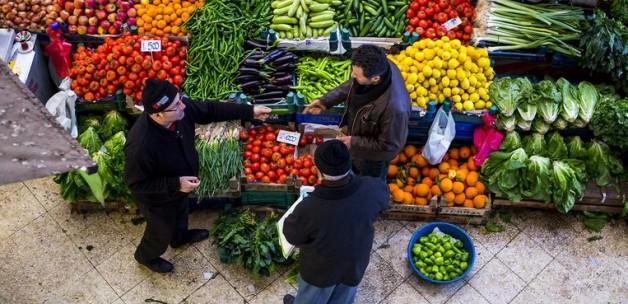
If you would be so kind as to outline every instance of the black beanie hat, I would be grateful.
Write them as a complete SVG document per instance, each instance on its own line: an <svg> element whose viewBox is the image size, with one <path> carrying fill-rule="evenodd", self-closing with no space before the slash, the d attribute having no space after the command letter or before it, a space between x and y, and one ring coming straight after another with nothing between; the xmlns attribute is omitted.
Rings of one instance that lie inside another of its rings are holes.
<svg viewBox="0 0 628 304"><path fill-rule="evenodd" d="M178 92L178 89L168 81L156 79L146 79L145 85L142 96L142 103L146 112L151 114L160 112L166 109L174 100Z"/></svg>
<svg viewBox="0 0 628 304"><path fill-rule="evenodd" d="M349 151L345 144L341 141L334 139L333 140L329 140L318 146L315 151L314 160L316 166L321 173L331 176L342 176L350 170L352 165L351 160L351 156Z"/></svg>

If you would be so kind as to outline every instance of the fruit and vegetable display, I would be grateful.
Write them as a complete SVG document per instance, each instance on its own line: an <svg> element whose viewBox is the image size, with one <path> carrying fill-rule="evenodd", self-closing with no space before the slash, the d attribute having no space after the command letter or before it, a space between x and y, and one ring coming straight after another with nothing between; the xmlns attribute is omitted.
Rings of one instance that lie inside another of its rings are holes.
<svg viewBox="0 0 628 304"><path fill-rule="evenodd" d="M616 94L611 89L611 92L604 92L600 91L601 96L596 107L592 118L588 127L592 130L595 136L611 146L619 148L621 153L628 151L628 97L622 97Z"/></svg>
<svg viewBox="0 0 628 304"><path fill-rule="evenodd" d="M0 28L13 28L22 30L39 31L43 31L54 21L58 19L61 8L58 3L58 1L50 0L24 0L14 1L2 0L0 3Z"/></svg>
<svg viewBox="0 0 628 304"><path fill-rule="evenodd" d="M489 83L495 77L486 49L462 45L461 41L457 39L450 40L449 37L443 37L438 40L422 39L416 42L397 55L389 55L389 57L400 69L413 105L426 110L428 101L435 101L439 103L449 100L453 103L455 109L459 111L469 111L487 109L492 104L489 92Z"/></svg>
<svg viewBox="0 0 628 304"><path fill-rule="evenodd" d="M247 37L259 37L260 30L269 24L271 13L270 0L242 1L215 0L207 3L194 11L184 26L191 38L186 59L186 76L183 88L187 95L196 100L213 100L224 99L231 93L238 91L238 86L235 82L241 62L245 57L244 42Z"/></svg>
<svg viewBox="0 0 628 304"><path fill-rule="evenodd" d="M599 97L599 93L595 86L585 80L577 84L571 84L568 80L561 78L556 81L548 80L541 81L537 84L532 84L526 77L518 78L505 77L497 79L490 85L489 92L493 102L499 110L496 125L499 129L507 131L519 130L524 131L533 131L544 134L553 129L561 130L570 127L584 128L593 117Z"/></svg>
<svg viewBox="0 0 628 304"><path fill-rule="evenodd" d="M387 174L392 201L396 203L418 205L423 206L428 204L433 198L438 197L449 207L484 208L488 202L488 198L485 185L481 181L473 157L475 153L475 147L467 147L451 148L438 166L430 166L421 154L421 150L413 145L408 145L390 163Z"/></svg>
<svg viewBox="0 0 628 304"><path fill-rule="evenodd" d="M289 262L283 256L278 240L278 236L276 223L278 219L277 215L273 213L258 215L248 210L237 212L228 212L221 214L211 230L214 237L213 243L217 245L218 257L222 263L235 264L242 267L252 274L257 278L264 276L268 276L275 272L277 265Z"/></svg>
<svg viewBox="0 0 628 304"><path fill-rule="evenodd" d="M295 178L299 179L303 185L314 185L319 182L317 170L311 154L307 154L295 156L296 147L285 143L281 143L277 141L278 128L271 126L252 128L246 131L241 131L239 137L243 144L244 172L247 182L252 183L256 182L285 184L288 178ZM304 147L310 144L322 144L323 138L305 135L300 138L299 146Z"/></svg>
<svg viewBox="0 0 628 304"><path fill-rule="evenodd" d="M183 76L185 72L185 65L186 47L178 40L170 41L165 38L161 39L162 47L161 52L141 53L140 40L149 38L135 35L125 34L120 38L105 38L104 43L93 49L81 45L73 55L73 65L69 74L72 79L71 89L85 102L95 102L120 90L126 95L132 97L135 102L140 102L145 78L157 78L169 81L179 88L183 83Z"/></svg>
<svg viewBox="0 0 628 304"><path fill-rule="evenodd" d="M356 37L399 37L402 35L407 22L405 15L408 8L408 0L394 1L368 0L369 1L351 0L339 0L340 4L335 7L337 12L335 18L342 26L349 29L351 36Z"/></svg>
<svg viewBox="0 0 628 304"><path fill-rule="evenodd" d="M286 39L301 39L328 36L336 25L334 21L334 17L337 13L334 8L334 1L338 2L339 0L275 0L270 4L273 9L272 14L272 21L269 27L276 31L279 38Z"/></svg>
<svg viewBox="0 0 628 304"><path fill-rule="evenodd" d="M199 156L199 174L200 184L196 191L197 196L201 198L212 197L229 188L229 180L234 177L238 178L242 167L242 157L239 140L239 134L240 128L238 123L230 122L220 122L197 128L196 148Z"/></svg>
<svg viewBox="0 0 628 304"><path fill-rule="evenodd" d="M123 30L123 26L130 26L136 24L137 12L132 1L128 1L120 0L116 1L102 0L60 0L59 3L62 9L59 13L59 21L68 24L68 33L83 35L88 34L93 35L120 34Z"/></svg>
<svg viewBox="0 0 628 304"><path fill-rule="evenodd" d="M127 22L130 25L137 25L138 34L151 34L159 36L169 35L176 36L182 36L186 34L186 30L183 26L191 16L194 10L204 5L204 1L185 1L177 0L173 1L163 0L154 0L149 3L136 3L134 7L137 16L135 20Z"/></svg>
<svg viewBox="0 0 628 304"><path fill-rule="evenodd" d="M470 0L439 0L435 1L429 0L414 0L410 4L406 13L408 19L408 23L405 30L409 32L415 32L421 37L436 39L446 36L452 39L457 39L465 43L470 41L473 30L472 26L475 15L475 10Z"/></svg>
<svg viewBox="0 0 628 304"><path fill-rule="evenodd" d="M351 62L350 60L333 57L327 57L317 58L305 56L300 58L297 64L297 86L293 88L304 96L307 103L319 98L343 83L349 80L351 73Z"/></svg>
<svg viewBox="0 0 628 304"><path fill-rule="evenodd" d="M449 281L461 276L469 266L470 253L464 249L462 241L456 239L447 234L438 231L434 231L429 234L421 237L417 241L412 247L412 259L416 268L424 275L433 280L442 281Z"/></svg>
<svg viewBox="0 0 628 304"><path fill-rule="evenodd" d="M265 51L258 49L253 50L244 61L238 70L238 76L235 81L239 86L242 92L246 93L251 98L255 104L269 104L276 103L284 99L292 87L293 79L293 75L296 68L297 56L290 52L279 48L271 50Z"/></svg>
<svg viewBox="0 0 628 304"><path fill-rule="evenodd" d="M566 213L573 208L575 202L581 198L584 192L585 184L590 180L600 187L618 184L624 170L621 160L615 156L604 142L595 139L586 145L578 136L565 140L559 133L555 132L546 136L537 133L529 135L522 139L515 131L506 134L500 147L500 151L493 152L483 165L481 171L491 191L505 196L509 199L516 202L526 198L553 203L557 210Z"/></svg>

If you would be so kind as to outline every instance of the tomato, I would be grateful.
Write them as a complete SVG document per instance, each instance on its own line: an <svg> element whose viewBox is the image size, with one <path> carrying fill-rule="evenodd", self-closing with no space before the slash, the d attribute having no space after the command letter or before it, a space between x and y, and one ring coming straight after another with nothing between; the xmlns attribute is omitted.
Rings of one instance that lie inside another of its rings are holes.
<svg viewBox="0 0 628 304"><path fill-rule="evenodd" d="M431 16L434 15L434 9L430 7L426 8L428 9L425 9L425 13L427 16Z"/></svg>
<svg viewBox="0 0 628 304"><path fill-rule="evenodd" d="M289 154L292 155L294 154L295 150L295 146L292 146L292 145L288 147Z"/></svg>
<svg viewBox="0 0 628 304"><path fill-rule="evenodd" d="M317 176L318 172L318 170L316 166L312 166L310 169L310 170L312 174L313 175Z"/></svg>
<svg viewBox="0 0 628 304"><path fill-rule="evenodd" d="M473 31L473 29L471 25L468 24L464 26L463 31L468 34L471 34Z"/></svg>
<svg viewBox="0 0 628 304"><path fill-rule="evenodd" d="M248 134L245 130L239 132L239 137L240 141L246 142L247 140L248 142Z"/></svg>
<svg viewBox="0 0 628 304"><path fill-rule="evenodd" d="M274 152L279 152L280 150L280 146L274 146L270 149Z"/></svg>
<svg viewBox="0 0 628 304"><path fill-rule="evenodd" d="M299 177L300 180L303 185L307 185L308 181L306 177L300 176L302 177Z"/></svg>
<svg viewBox="0 0 628 304"><path fill-rule="evenodd" d="M262 179L264 177L264 173L260 171L259 171L255 173L255 178L258 180Z"/></svg>
<svg viewBox="0 0 628 304"><path fill-rule="evenodd" d="M177 50L173 47L170 46L166 48L166 54L168 57L172 57L177 55Z"/></svg>
<svg viewBox="0 0 628 304"><path fill-rule="evenodd" d="M253 162L250 167L253 172L257 172L260 171L260 163L255 161L255 160L252 159Z"/></svg>
<svg viewBox="0 0 628 304"><path fill-rule="evenodd" d="M418 4L419 3L421 7L424 7L428 5L428 0L418 0Z"/></svg>
<svg viewBox="0 0 628 304"><path fill-rule="evenodd" d="M252 151L253 147L254 147L252 143L250 143L250 142L246 144L245 147L245 151Z"/></svg>
<svg viewBox="0 0 628 304"><path fill-rule="evenodd" d="M427 28L429 25L427 21L425 20L420 20L419 23L418 27L419 26L421 28Z"/></svg>
<svg viewBox="0 0 628 304"><path fill-rule="evenodd" d="M172 63L169 61L166 60L162 61L162 69L166 71L167 73L171 73L171 70L173 67Z"/></svg>
<svg viewBox="0 0 628 304"><path fill-rule="evenodd" d="M431 39L432 39L436 37L436 34L433 28L429 28L426 33L427 37Z"/></svg>
<svg viewBox="0 0 628 304"><path fill-rule="evenodd" d="M285 174L281 174L280 176L279 174L278 182L284 184L287 182L287 176Z"/></svg>
<svg viewBox="0 0 628 304"><path fill-rule="evenodd" d="M260 171L264 172L265 173L266 173L270 171L270 166L266 163L262 162L260 165Z"/></svg>
<svg viewBox="0 0 628 304"><path fill-rule="evenodd" d="M284 146L279 148L279 153L280 151L281 155L286 156L290 154L290 152L288 148Z"/></svg>
<svg viewBox="0 0 628 304"><path fill-rule="evenodd" d="M281 153L277 152L273 152L271 158L273 162L276 162L280 160L283 156L282 157Z"/></svg>
<svg viewBox="0 0 628 304"><path fill-rule="evenodd" d="M245 168L244 171L245 175L249 175L253 174L253 172L251 168Z"/></svg>
<svg viewBox="0 0 628 304"><path fill-rule="evenodd" d="M417 27L415 30L416 33L420 35L420 36L424 34L424 29L420 27Z"/></svg>
<svg viewBox="0 0 628 304"><path fill-rule="evenodd" d="M294 159L293 155L290 155L286 156L285 160L287 165L291 165L290 166L294 164L295 159Z"/></svg>
<svg viewBox="0 0 628 304"><path fill-rule="evenodd" d="M324 141L325 140L321 137L316 137L315 140L315 144L317 145L321 145Z"/></svg>
<svg viewBox="0 0 628 304"><path fill-rule="evenodd" d="M275 181L278 179L278 175L273 171L269 171L267 175L268 175L269 179L274 182Z"/></svg>
<svg viewBox="0 0 628 304"><path fill-rule="evenodd" d="M262 143L261 140L257 139L256 139L251 143L255 146L260 147Z"/></svg>
<svg viewBox="0 0 628 304"><path fill-rule="evenodd" d="M271 183L271 181L269 177L268 176L264 176L261 178L261 182L264 183Z"/></svg>
<svg viewBox="0 0 628 304"><path fill-rule="evenodd" d="M310 172L309 166L308 168L304 168L299 171L300 174L299 175L303 177L307 177L306 178L310 176L311 174L311 170Z"/></svg>
<svg viewBox="0 0 628 304"><path fill-rule="evenodd" d="M284 169L280 168L278 168L274 171L276 172L278 176L286 173Z"/></svg>
<svg viewBox="0 0 628 304"><path fill-rule="evenodd" d="M259 147L255 147L252 152L253 153L250 159L254 162L256 162L260 161L260 156L258 151L256 151L256 148L259 149Z"/></svg>
<svg viewBox="0 0 628 304"><path fill-rule="evenodd" d="M414 31L414 27L410 26L412 25L407 25L405 29L406 32L410 32Z"/></svg>
<svg viewBox="0 0 628 304"><path fill-rule="evenodd" d="M310 176L309 176L308 180L308 184L310 185L314 185L316 184L318 180L317 176L312 175Z"/></svg>
<svg viewBox="0 0 628 304"><path fill-rule="evenodd" d="M178 65L182 62L180 58L181 57L175 56L173 57L171 57L170 60L171 61L173 65L177 66Z"/></svg>
<svg viewBox="0 0 628 304"><path fill-rule="evenodd" d="M276 135L274 134L268 133L267 135L266 133L265 140L268 141L275 141L276 139Z"/></svg>
<svg viewBox="0 0 628 304"><path fill-rule="evenodd" d="M449 4L447 0L439 0L438 4L441 9L447 9L449 6Z"/></svg>
<svg viewBox="0 0 628 304"><path fill-rule="evenodd" d="M281 158L276 161L277 167L282 169L285 168L286 168L286 160Z"/></svg>
<svg viewBox="0 0 628 304"><path fill-rule="evenodd" d="M414 10L410 9L409 8L406 12L406 15L407 19L410 19L416 16L416 12Z"/></svg>
<svg viewBox="0 0 628 304"><path fill-rule="evenodd" d="M251 129L247 132L249 133L249 137L253 138L254 137L257 135L257 131L255 129Z"/></svg>
<svg viewBox="0 0 628 304"><path fill-rule="evenodd" d="M262 144L263 147L267 148L272 149L272 148L275 144L275 142L273 141L264 141Z"/></svg>
<svg viewBox="0 0 628 304"><path fill-rule="evenodd" d="M299 159L298 159L294 161L294 167L295 169L299 169L303 168L303 165L301 160Z"/></svg>
<svg viewBox="0 0 628 304"><path fill-rule="evenodd" d="M267 125L265 128L266 131L269 132L275 132L275 128L273 126Z"/></svg>
<svg viewBox="0 0 628 304"><path fill-rule="evenodd" d="M456 17L458 17L458 13L454 10L450 10L448 13L449 18L452 19Z"/></svg>
<svg viewBox="0 0 628 304"><path fill-rule="evenodd" d="M247 182L250 183L254 183L256 181L256 177L253 175L247 175L246 178Z"/></svg>
<svg viewBox="0 0 628 304"><path fill-rule="evenodd" d="M268 148L263 148L261 151L261 156L268 158L271 158L273 154L272 150Z"/></svg>
<svg viewBox="0 0 628 304"><path fill-rule="evenodd" d="M303 137L301 137L299 141L299 142L298 146L300 147L304 147L308 144L307 140Z"/></svg>
<svg viewBox="0 0 628 304"><path fill-rule="evenodd" d="M306 159L302 161L302 164L304 168L308 168L313 166L313 164L311 160L307 159Z"/></svg>
<svg viewBox="0 0 628 304"><path fill-rule="evenodd" d="M243 155L244 159L250 159L252 157L253 153L251 151L247 151L243 153Z"/></svg>
<svg viewBox="0 0 628 304"><path fill-rule="evenodd" d="M419 18L415 17L415 18L410 19L409 24L415 27L419 25L419 20L420 22Z"/></svg>

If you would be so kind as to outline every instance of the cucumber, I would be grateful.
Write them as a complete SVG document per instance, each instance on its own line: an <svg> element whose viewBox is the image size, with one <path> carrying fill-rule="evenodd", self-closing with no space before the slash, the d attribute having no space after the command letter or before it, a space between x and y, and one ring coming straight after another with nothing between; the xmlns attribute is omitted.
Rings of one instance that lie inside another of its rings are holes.
<svg viewBox="0 0 628 304"><path fill-rule="evenodd" d="M272 24L271 23L270 28L277 31L292 31L292 26L288 24Z"/></svg>
<svg viewBox="0 0 628 304"><path fill-rule="evenodd" d="M309 13L309 9L307 4L306 4L305 0L300 0L300 6L302 7L303 11Z"/></svg>
<svg viewBox="0 0 628 304"><path fill-rule="evenodd" d="M332 31L335 27L336 26L331 26L329 27L323 31L323 35L326 36L328 36Z"/></svg>
<svg viewBox="0 0 628 304"><path fill-rule="evenodd" d="M329 4L333 1L331 0L314 0L314 2L321 4Z"/></svg>
<svg viewBox="0 0 628 304"><path fill-rule="evenodd" d="M276 15L283 15L287 14L291 7L292 6L286 6L288 7L284 7L277 9L273 10L273 14Z"/></svg>
<svg viewBox="0 0 628 304"><path fill-rule="evenodd" d="M291 6L289 8L288 12L288 16L292 17L295 16L297 10L300 6L300 0L293 0L293 2Z"/></svg>
<svg viewBox="0 0 628 304"><path fill-rule="evenodd" d="M297 24L298 22L299 21L295 18L286 16L274 16L272 19L272 23L275 24Z"/></svg>
<svg viewBox="0 0 628 304"><path fill-rule="evenodd" d="M343 4L343 2L339 0L334 0L330 2L332 3L331 4L334 6L336 6L341 7Z"/></svg>
<svg viewBox="0 0 628 304"><path fill-rule="evenodd" d="M331 13L318 15L317 16L310 18L310 22L330 21L333 21L334 14L330 12Z"/></svg>
<svg viewBox="0 0 628 304"><path fill-rule="evenodd" d="M313 32L311 27L307 26L306 27L306 36L309 37L313 37Z"/></svg>
<svg viewBox="0 0 628 304"><path fill-rule="evenodd" d="M311 5L310 4L309 9L313 12L319 12L327 10L329 8L329 4L321 4L315 3Z"/></svg>
<svg viewBox="0 0 628 304"><path fill-rule="evenodd" d="M299 5L295 15L297 17L295 18L300 18L303 14L304 10L303 12L303 9L301 5Z"/></svg>
<svg viewBox="0 0 628 304"><path fill-rule="evenodd" d="M294 2L291 0L281 0L279 1L273 1L271 4L271 8L275 9L279 9L288 6Z"/></svg>
<svg viewBox="0 0 628 304"><path fill-rule="evenodd" d="M307 35L307 21L308 15L305 13L304 13L299 20L300 21L299 25L300 27L300 31L302 35Z"/></svg>
<svg viewBox="0 0 628 304"><path fill-rule="evenodd" d="M333 20L326 20L328 21L310 22L309 25L310 27L315 28L326 28L335 24Z"/></svg>

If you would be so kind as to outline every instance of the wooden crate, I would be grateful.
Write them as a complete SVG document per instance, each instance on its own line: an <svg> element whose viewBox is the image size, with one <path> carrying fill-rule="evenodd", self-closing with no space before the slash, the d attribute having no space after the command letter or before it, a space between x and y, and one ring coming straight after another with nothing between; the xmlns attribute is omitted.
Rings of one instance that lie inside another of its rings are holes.
<svg viewBox="0 0 628 304"><path fill-rule="evenodd" d="M464 216L479 217L483 217L488 216L492 209L492 196L489 192L488 201L484 209L479 209L475 208L455 207L448 207L444 202L440 201L437 210L438 215L455 215Z"/></svg>
<svg viewBox="0 0 628 304"><path fill-rule="evenodd" d="M437 198L433 198L428 205L424 206L414 205L401 204L397 203L391 201L389 209L382 213L382 218L392 220L417 221L433 220L436 214L435 210L438 203Z"/></svg>

